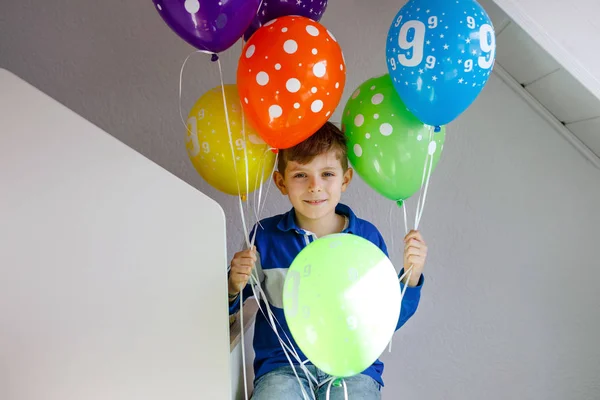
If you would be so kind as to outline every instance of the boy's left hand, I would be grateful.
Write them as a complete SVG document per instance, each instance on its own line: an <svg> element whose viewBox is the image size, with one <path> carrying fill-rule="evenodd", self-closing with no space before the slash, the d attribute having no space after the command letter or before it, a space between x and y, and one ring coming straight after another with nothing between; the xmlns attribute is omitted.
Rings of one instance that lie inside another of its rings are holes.
<svg viewBox="0 0 600 400"><path fill-rule="evenodd" d="M411 230L406 236L404 240L405 245L404 250L404 270L406 273L412 265L412 270L408 284L409 287L414 287L418 285L421 276L425 265L427 254L427 246L420 232L413 230ZM406 284L408 273L402 281Z"/></svg>

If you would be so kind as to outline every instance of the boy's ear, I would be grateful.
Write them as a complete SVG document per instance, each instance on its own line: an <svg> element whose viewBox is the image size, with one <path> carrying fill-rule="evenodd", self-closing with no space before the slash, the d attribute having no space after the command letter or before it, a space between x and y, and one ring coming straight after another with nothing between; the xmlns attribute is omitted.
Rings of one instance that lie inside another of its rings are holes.
<svg viewBox="0 0 600 400"><path fill-rule="evenodd" d="M343 177L342 192L345 192L353 177L353 169L349 167L345 172Z"/></svg>
<svg viewBox="0 0 600 400"><path fill-rule="evenodd" d="M275 171L273 174L273 180L275 184L283 195L288 195L288 191L286 186L284 177L279 171Z"/></svg>

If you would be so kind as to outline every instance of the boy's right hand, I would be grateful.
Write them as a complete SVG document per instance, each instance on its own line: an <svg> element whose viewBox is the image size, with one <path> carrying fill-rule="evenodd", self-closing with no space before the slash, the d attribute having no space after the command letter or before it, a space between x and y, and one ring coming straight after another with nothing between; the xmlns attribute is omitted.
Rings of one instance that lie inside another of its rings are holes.
<svg viewBox="0 0 600 400"><path fill-rule="evenodd" d="M237 295L246 285L257 260L256 251L256 247L252 247L252 249L242 251L235 254L230 265L231 266L228 283L230 295Z"/></svg>

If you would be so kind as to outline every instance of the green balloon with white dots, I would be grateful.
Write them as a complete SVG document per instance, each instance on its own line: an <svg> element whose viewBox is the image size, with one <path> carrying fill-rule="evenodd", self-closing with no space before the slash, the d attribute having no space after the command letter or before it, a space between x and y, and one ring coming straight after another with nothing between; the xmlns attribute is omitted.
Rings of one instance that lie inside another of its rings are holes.
<svg viewBox="0 0 600 400"><path fill-rule="evenodd" d="M422 185L425 166L435 169L441 155L445 138L445 126L438 132L434 132L434 127L422 123L408 110L395 90L389 74L367 80L352 94L345 107L342 120L342 128L348 139L348 155L350 162L361 178L377 192L393 201L401 202L418 192Z"/></svg>

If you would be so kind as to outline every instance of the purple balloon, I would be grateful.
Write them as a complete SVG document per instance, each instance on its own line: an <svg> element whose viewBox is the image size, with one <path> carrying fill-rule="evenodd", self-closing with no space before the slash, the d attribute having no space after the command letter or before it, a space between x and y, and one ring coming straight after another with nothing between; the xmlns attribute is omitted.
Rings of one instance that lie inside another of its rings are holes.
<svg viewBox="0 0 600 400"><path fill-rule="evenodd" d="M168 26L187 42L196 48L214 53L222 52L232 46L244 33L256 15L261 0L153 0L156 9Z"/></svg>
<svg viewBox="0 0 600 400"><path fill-rule="evenodd" d="M318 22L321 18L327 7L327 0L264 0L250 26L244 35L246 42L252 34L264 24L276 18L291 15L296 15L303 16Z"/></svg>

